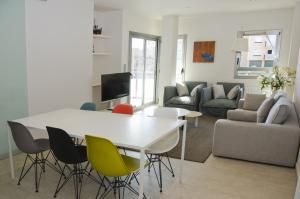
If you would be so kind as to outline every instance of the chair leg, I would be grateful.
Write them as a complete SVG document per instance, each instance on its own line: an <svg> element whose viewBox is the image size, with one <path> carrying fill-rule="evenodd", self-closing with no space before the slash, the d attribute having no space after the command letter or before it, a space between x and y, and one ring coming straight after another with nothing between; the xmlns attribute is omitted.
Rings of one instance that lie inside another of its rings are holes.
<svg viewBox="0 0 300 199"><path fill-rule="evenodd" d="M172 175L172 177L175 177L174 171L169 158L169 157L167 153L165 154L169 164Z"/></svg>
<svg viewBox="0 0 300 199"><path fill-rule="evenodd" d="M158 156L159 166L159 175L160 181L159 179L160 183L159 184L160 188L160 192L162 192L162 176L161 163L161 158L162 157Z"/></svg>
<svg viewBox="0 0 300 199"><path fill-rule="evenodd" d="M27 160L29 155L27 154L23 165L22 170L20 174L19 181L18 179L18 184L19 186L21 181L25 175L22 177L26 164ZM30 168L31 168L31 167L30 166Z"/></svg>
<svg viewBox="0 0 300 199"><path fill-rule="evenodd" d="M36 153L34 162L35 172L35 184L36 192L38 192L38 156Z"/></svg>

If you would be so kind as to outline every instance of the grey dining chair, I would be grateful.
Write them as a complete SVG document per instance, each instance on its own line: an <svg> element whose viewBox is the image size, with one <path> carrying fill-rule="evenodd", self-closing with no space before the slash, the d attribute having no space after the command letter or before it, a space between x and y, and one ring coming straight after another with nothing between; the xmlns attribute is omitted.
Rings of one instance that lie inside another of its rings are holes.
<svg viewBox="0 0 300 199"><path fill-rule="evenodd" d="M26 153L26 157L18 180L18 184L19 186L21 181L31 169L33 167L34 167L35 177L35 191L38 192L41 176L44 171L45 173L45 165L48 157L50 153L50 150L46 156L44 156L43 152L47 152L50 148L49 141L48 139L34 139L30 132L25 126L20 123L11 121L8 121L11 130L12 136L14 140L16 145L20 151ZM31 162L30 166L28 167L26 171L25 170L26 164L29 159ZM40 174L38 174L38 170L39 166L41 168L40 170Z"/></svg>

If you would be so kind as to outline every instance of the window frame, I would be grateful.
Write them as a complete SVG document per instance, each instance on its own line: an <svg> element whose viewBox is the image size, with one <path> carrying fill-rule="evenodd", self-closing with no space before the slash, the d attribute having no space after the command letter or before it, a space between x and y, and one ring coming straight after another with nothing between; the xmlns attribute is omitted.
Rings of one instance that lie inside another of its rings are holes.
<svg viewBox="0 0 300 199"><path fill-rule="evenodd" d="M183 39L183 51L182 55L183 59L183 69L184 71L182 77L182 81L185 81L185 77L186 63L187 47L187 34L180 34L182 35L178 35L176 42L177 40L177 44L179 39ZM178 46L176 45L177 46L176 49L176 69L175 78L176 82L178 81L177 76L177 56Z"/></svg>
<svg viewBox="0 0 300 199"><path fill-rule="evenodd" d="M234 73L234 78L237 79L255 79L259 76L242 76L238 75L238 71L257 71L270 72L273 68L274 67L279 65L278 64L280 59L281 44L282 36L282 30L280 29L274 29L270 30L263 30L243 31L238 31L237 36L237 38L241 38L244 36L266 35L278 35L276 46L278 46L278 48L276 48L276 55L277 59L274 62L274 64L273 67L261 68L240 67L241 59L241 52L236 51L235 54ZM239 58L239 64L238 61L237 61Z"/></svg>

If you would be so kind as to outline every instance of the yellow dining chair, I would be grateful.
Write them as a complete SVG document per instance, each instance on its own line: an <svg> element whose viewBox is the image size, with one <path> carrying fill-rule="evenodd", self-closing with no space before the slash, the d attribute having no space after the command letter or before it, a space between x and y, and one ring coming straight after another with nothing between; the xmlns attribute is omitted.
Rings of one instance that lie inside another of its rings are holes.
<svg viewBox="0 0 300 199"><path fill-rule="evenodd" d="M138 196L138 192L129 184L131 178L133 174L139 171L139 159L134 158L120 154L116 146L110 141L104 138L97 137L86 135L85 138L87 146L87 153L88 159L92 166L98 174L102 174L104 176L101 180L100 186L98 190L96 198L100 195L100 191L105 179L108 183L109 188L103 192L100 198L106 197L110 191L114 191L114 195L118 193L120 199L121 197L121 188L123 189L122 191L123 199L124 197L125 188ZM112 178L112 181L108 179L108 177ZM146 198L145 194L143 198Z"/></svg>

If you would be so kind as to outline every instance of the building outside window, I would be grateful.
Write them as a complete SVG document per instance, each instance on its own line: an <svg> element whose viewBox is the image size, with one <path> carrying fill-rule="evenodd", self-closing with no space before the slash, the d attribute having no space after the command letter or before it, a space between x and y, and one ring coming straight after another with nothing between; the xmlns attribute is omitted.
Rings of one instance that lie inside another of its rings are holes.
<svg viewBox="0 0 300 199"><path fill-rule="evenodd" d="M238 37L248 39L248 52L236 52L235 75L236 78L256 78L260 75L265 74L271 71L274 66L278 66L279 55L280 53L281 34L281 30L270 30L268 31L242 31L238 33Z"/></svg>

